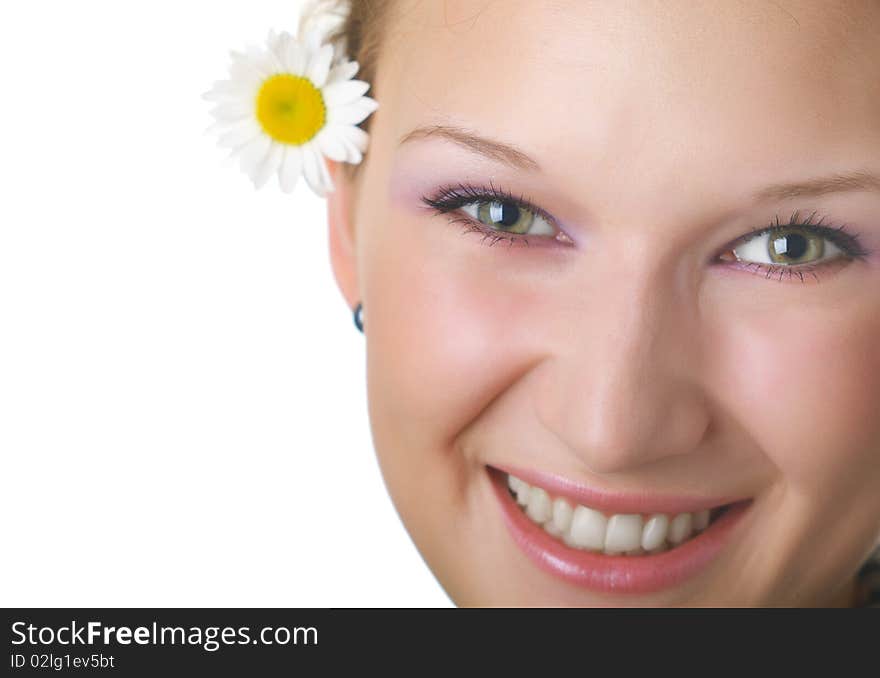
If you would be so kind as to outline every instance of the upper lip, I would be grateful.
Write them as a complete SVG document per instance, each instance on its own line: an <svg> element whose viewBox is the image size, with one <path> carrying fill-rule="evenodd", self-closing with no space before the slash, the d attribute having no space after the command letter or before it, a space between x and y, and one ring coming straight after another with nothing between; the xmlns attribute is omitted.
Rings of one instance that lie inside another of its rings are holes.
<svg viewBox="0 0 880 678"><path fill-rule="evenodd" d="M494 465L494 468L517 477L531 485L541 487L556 496L566 497L575 503L610 514L649 514L654 513L673 514L698 511L715 508L748 498L743 496L668 495L650 491L631 492L600 490L552 473L518 467Z"/></svg>

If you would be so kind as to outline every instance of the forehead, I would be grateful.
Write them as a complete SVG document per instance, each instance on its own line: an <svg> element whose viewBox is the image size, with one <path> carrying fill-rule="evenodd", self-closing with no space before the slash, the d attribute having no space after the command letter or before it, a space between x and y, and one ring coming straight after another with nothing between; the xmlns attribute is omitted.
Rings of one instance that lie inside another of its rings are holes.
<svg viewBox="0 0 880 678"><path fill-rule="evenodd" d="M688 0L591 1L587 0L399 0L379 62L376 87L389 137L398 139L413 127L430 122L454 122L513 142L564 176L588 159L593 167L613 174L616 159L624 155L633 171L667 171L656 166L657 160L698 172L715 168L721 153L733 164L766 165L768 153L793 162L810 162L827 155L880 147L880 2L786 1L743 0L697 4ZM695 158L712 165L700 169Z"/></svg>

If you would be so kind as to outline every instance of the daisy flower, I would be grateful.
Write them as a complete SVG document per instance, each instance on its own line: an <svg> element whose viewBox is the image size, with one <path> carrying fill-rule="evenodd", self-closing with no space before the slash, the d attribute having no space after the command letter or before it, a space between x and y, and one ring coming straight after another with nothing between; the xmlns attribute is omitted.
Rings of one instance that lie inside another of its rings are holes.
<svg viewBox="0 0 880 678"><path fill-rule="evenodd" d="M239 157L242 171L249 175L258 190L276 174L282 191L293 192L301 173L314 193L321 197L335 189L324 159L359 164L368 145L368 134L356 126L378 108L377 101L364 95L369 88L368 82L352 79L360 67L356 61L349 61L325 39L322 31L303 22L298 36L270 31L265 47L250 46L245 53L233 52L228 79L217 82L203 97L216 103L211 112L217 120L210 130L219 133L218 143Z"/></svg>

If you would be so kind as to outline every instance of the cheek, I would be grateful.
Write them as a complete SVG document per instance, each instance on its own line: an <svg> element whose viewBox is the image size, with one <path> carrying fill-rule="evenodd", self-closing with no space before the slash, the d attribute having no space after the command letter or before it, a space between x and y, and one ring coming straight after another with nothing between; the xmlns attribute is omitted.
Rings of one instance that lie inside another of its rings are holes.
<svg viewBox="0 0 880 678"><path fill-rule="evenodd" d="M880 474L876 459L880 451L880 322L880 303L867 304L862 302L833 310L817 306L757 315L750 322L739 315L721 331L725 367L722 373L729 375L731 387L724 390L737 400L728 406L737 412L748 433L781 471L788 482L801 487L822 487L823 493L835 486L866 486Z"/></svg>
<svg viewBox="0 0 880 678"><path fill-rule="evenodd" d="M364 243L363 270L368 399L373 442L385 482L396 509L416 545L444 586L459 580L467 558L463 554L473 551L474 505L477 494L472 491L480 470L456 444L462 440L462 432L512 380L505 376L508 352L516 350L505 343L505 326L516 297L496 296L491 273L466 247L478 252L487 249L458 235L443 223L433 224L442 233L411 235L423 222L385 223Z"/></svg>
<svg viewBox="0 0 880 678"><path fill-rule="evenodd" d="M501 285L494 257L506 255L482 246L472 233L462 237L451 227L439 222L430 226L443 232L417 238L383 239L369 256L367 276L373 313L367 312L370 347L369 374L383 413L394 418L395 428L412 442L447 443L475 418L490 399L509 385L519 349L511 340L513 334L507 331L514 308L530 303L528 298ZM388 229L398 233L408 229Z"/></svg>

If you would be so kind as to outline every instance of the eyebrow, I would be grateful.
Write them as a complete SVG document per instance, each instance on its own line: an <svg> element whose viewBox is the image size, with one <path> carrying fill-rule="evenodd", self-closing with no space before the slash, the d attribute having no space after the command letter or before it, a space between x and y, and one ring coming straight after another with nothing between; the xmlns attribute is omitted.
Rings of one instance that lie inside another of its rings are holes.
<svg viewBox="0 0 880 678"><path fill-rule="evenodd" d="M479 135L463 128L449 125L438 124L418 127L404 135L399 142L399 146L410 141L431 136L437 136L453 142L469 150L493 160L507 165L515 169L537 172L541 169L539 163L527 154L514 146L500 141Z"/></svg>
<svg viewBox="0 0 880 678"><path fill-rule="evenodd" d="M865 170L860 170L846 173L839 173L824 177L819 177L797 182L776 184L765 187L756 192L753 197L755 201L778 200L808 196L818 196L830 193L867 190L880 191L880 177Z"/></svg>
<svg viewBox="0 0 880 678"><path fill-rule="evenodd" d="M398 146L413 140L434 136L441 137L478 154L516 169L535 172L541 171L540 164L525 152L513 145L477 134L464 128L446 124L435 124L419 126L401 137ZM793 182L773 184L760 189L753 194L753 200L757 202L819 196L830 193L869 190L880 192L880 177L864 169L845 173L840 173Z"/></svg>

